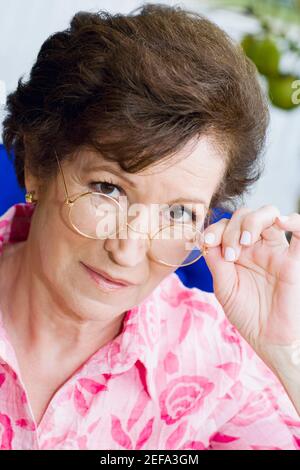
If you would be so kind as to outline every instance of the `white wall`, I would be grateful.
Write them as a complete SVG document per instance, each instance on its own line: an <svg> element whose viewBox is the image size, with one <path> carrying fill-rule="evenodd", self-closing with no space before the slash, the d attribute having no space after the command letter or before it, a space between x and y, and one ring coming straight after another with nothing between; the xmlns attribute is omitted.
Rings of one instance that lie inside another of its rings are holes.
<svg viewBox="0 0 300 470"><path fill-rule="evenodd" d="M3 117L3 99L4 91L3 84L5 84L7 93L15 89L18 80L24 73L26 78L34 62L41 45L48 36L56 31L65 29L74 13L79 10L94 10L105 9L114 13L127 13L145 2L132 0L125 0L121 2L117 0L25 0L0 0L0 134ZM251 196L247 198L247 205L253 209L264 204L275 204L283 214L297 210L297 201L300 196L300 141L299 137L300 129L300 108L290 113L272 108L271 121L266 159L266 170L259 182L253 188ZM239 39L244 31L256 30L256 23L239 15L224 11L208 12L204 2L200 0L187 0L183 2L178 2L166 0L158 3L175 4L185 6L190 9L204 12L235 39Z"/></svg>
<svg viewBox="0 0 300 470"><path fill-rule="evenodd" d="M300 107L290 111L285 111L275 107L270 104L271 118L267 142L265 158L265 169L264 173L258 182L252 188L251 193L246 199L247 206L254 209L266 204L273 204L279 208L282 214L288 214L295 211L299 211L300 189ZM255 32L258 26L255 20L232 12L219 10L209 13L208 16L212 19L237 41L243 36L244 32ZM294 56L285 56L281 64L281 69L287 72L292 63L295 67L295 61ZM296 63L298 76L300 76L300 60ZM299 36L299 32L294 27L293 31ZM264 79L262 79L262 85L264 86Z"/></svg>

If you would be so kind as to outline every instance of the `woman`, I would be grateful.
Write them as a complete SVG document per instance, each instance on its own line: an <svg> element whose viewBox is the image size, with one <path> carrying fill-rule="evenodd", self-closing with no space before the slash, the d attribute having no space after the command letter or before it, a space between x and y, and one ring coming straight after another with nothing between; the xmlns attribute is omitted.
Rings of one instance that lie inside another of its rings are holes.
<svg viewBox="0 0 300 470"><path fill-rule="evenodd" d="M267 106L261 91L254 66L218 27L199 15L166 6L146 4L137 15L111 15L106 12L91 13L79 12L72 18L70 28L49 37L42 46L27 83L19 82L16 91L8 96L3 140L8 152L15 152L15 168L20 184L27 189L27 202L14 205L1 218L0 310L1 314L0 432L2 449L295 449L300 445L300 414L298 343L300 339L299 213L282 220L277 208L269 204L253 211L236 202L260 174L260 161L268 120ZM200 246L214 278L214 294L185 287L173 271L185 262L182 243L191 240ZM149 222L148 209L158 204L173 208L160 214L154 225L159 230L183 226L189 230L182 238L155 239L155 233L143 224ZM208 224L210 210L229 203L235 208L232 218ZM116 228L117 217L125 214L124 201L143 209ZM285 230L294 232L288 245ZM100 211L108 203L106 218Z"/></svg>

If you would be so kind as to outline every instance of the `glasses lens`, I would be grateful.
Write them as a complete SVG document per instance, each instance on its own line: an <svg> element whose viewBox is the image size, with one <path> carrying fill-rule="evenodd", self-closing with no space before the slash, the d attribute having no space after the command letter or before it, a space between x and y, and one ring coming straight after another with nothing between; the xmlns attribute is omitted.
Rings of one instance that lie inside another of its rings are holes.
<svg viewBox="0 0 300 470"><path fill-rule="evenodd" d="M175 225L164 227L158 231L152 239L151 248L151 253L153 257L165 264L171 266L186 266L193 263L202 256L201 245L202 247L202 232L191 225Z"/></svg>
<svg viewBox="0 0 300 470"><path fill-rule="evenodd" d="M121 228L125 225L125 211L113 198L94 192L82 195L76 199L71 207L69 215L71 223L76 230L83 235L91 238L100 239L116 236ZM192 225L186 224L174 224L165 226L158 231L151 239L151 253L152 257L166 265L175 267L186 266L198 260L202 255L201 249L203 241L204 224L201 230Z"/></svg>
<svg viewBox="0 0 300 470"><path fill-rule="evenodd" d="M70 222L79 233L92 238L107 238L116 234L120 227L122 216L120 207L116 201L108 196L93 192L80 196L73 204L70 211Z"/></svg>

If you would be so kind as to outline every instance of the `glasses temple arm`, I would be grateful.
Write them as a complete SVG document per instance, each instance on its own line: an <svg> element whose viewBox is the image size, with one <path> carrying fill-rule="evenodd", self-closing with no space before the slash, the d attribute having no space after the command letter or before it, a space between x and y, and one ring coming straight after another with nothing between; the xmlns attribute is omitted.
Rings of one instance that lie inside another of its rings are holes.
<svg viewBox="0 0 300 470"><path fill-rule="evenodd" d="M57 156L56 150L55 153L56 158L60 171L63 181L64 189L66 197L67 202L69 203L71 202L69 197L66 183L63 171L61 165Z"/></svg>

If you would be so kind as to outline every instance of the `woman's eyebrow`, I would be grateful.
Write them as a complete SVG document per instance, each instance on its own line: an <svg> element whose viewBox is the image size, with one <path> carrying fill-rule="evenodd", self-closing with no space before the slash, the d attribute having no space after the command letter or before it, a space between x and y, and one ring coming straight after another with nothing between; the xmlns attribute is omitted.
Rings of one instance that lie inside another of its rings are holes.
<svg viewBox="0 0 300 470"><path fill-rule="evenodd" d="M132 187L136 189L138 188L138 185L134 182L125 176L114 169L109 165L103 164L95 166L83 167L82 170L85 173L90 173L98 171L107 171L112 173L124 180ZM206 201L198 198L186 196L186 197L177 198L173 200L168 202L168 204L172 204L182 202L200 204L208 205Z"/></svg>
<svg viewBox="0 0 300 470"><path fill-rule="evenodd" d="M85 173L89 173L99 171L106 171L110 172L123 179L131 186L135 188L137 188L137 185L132 181L128 178L123 175L116 170L115 170L109 165L102 164L97 166L83 167L82 171Z"/></svg>
<svg viewBox="0 0 300 470"><path fill-rule="evenodd" d="M175 199L171 201L170 200L168 204L172 204L182 202L190 204L188 203L200 204L204 205L208 207L208 203L204 200L198 198L188 197L183 197Z"/></svg>

